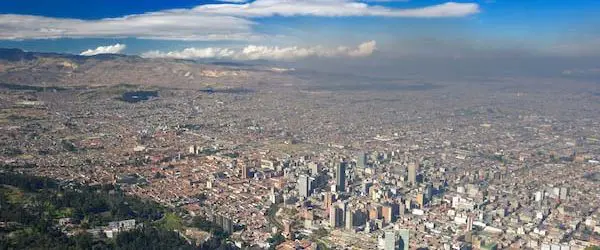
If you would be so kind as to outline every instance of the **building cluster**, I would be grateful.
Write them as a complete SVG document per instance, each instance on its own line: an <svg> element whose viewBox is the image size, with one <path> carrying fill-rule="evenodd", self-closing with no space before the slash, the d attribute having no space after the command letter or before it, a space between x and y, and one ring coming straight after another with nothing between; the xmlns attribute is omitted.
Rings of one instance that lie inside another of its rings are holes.
<svg viewBox="0 0 600 250"><path fill-rule="evenodd" d="M112 89L75 89L51 92L1 90L0 161L3 165L38 174L92 185L114 183L131 194L187 210L191 214L205 217L231 234L231 241L266 247L274 236L281 234L288 240L281 247L312 249L321 247L371 249L579 249L600 243L600 126L598 97L574 90L578 85L519 85L508 83L502 88L493 84L449 83L433 89L397 91L363 90L336 90L293 83L299 85L271 85L253 92L233 93L163 89L153 100L130 103L115 100Z"/></svg>

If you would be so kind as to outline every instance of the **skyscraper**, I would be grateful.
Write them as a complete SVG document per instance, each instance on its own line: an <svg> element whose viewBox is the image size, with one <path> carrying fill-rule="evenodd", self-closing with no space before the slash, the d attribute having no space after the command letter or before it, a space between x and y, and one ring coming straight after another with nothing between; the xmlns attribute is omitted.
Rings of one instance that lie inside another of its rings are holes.
<svg viewBox="0 0 600 250"><path fill-rule="evenodd" d="M311 193L311 186L312 182L314 179L308 176L303 174L304 175L300 175L298 179L298 188L299 196L303 198L307 198Z"/></svg>
<svg viewBox="0 0 600 250"><path fill-rule="evenodd" d="M343 210L336 206L332 206L330 209L329 222L331 228L335 228L340 226L342 225L342 221L344 214L343 215Z"/></svg>
<svg viewBox="0 0 600 250"><path fill-rule="evenodd" d="M384 232L384 250L396 250L397 248L396 234L395 231L391 230L388 230Z"/></svg>
<svg viewBox="0 0 600 250"><path fill-rule="evenodd" d="M332 204L334 200L333 194L330 192L326 192L324 196L324 202L325 208L327 211L332 208Z"/></svg>
<svg viewBox="0 0 600 250"><path fill-rule="evenodd" d="M245 163L241 166L241 175L242 179L245 179L249 177L249 168L248 164L250 163L247 162Z"/></svg>
<svg viewBox="0 0 600 250"><path fill-rule="evenodd" d="M424 190L424 197L425 203L430 203L432 201L433 193L433 187L431 183L427 183L427 184Z"/></svg>
<svg viewBox="0 0 600 250"><path fill-rule="evenodd" d="M319 173L319 165L316 163L310 162L312 163L308 163L308 167L310 171L311 176L317 176Z"/></svg>
<svg viewBox="0 0 600 250"><path fill-rule="evenodd" d="M469 232L473 230L473 222L474 220L473 215L469 215L467 218L467 222L465 230L467 232Z"/></svg>
<svg viewBox="0 0 600 250"><path fill-rule="evenodd" d="M422 209L424 206L424 194L422 192L418 192L420 193L417 193L416 198L416 202L420 209Z"/></svg>
<svg viewBox="0 0 600 250"><path fill-rule="evenodd" d="M346 178L345 174L346 172L347 163L346 161L342 161L336 168L336 188L338 192L345 192L345 182Z"/></svg>
<svg viewBox="0 0 600 250"><path fill-rule="evenodd" d="M227 217L222 217L222 227L224 231L228 233L232 233L233 231L233 223L231 219Z"/></svg>
<svg viewBox="0 0 600 250"><path fill-rule="evenodd" d="M400 204L399 207L399 216L403 217L405 214L406 209L406 205L404 204Z"/></svg>
<svg viewBox="0 0 600 250"><path fill-rule="evenodd" d="M384 205L382 208L382 216L384 220L385 223L389 223L392 222L393 218L393 215L392 206L388 205Z"/></svg>
<svg viewBox="0 0 600 250"><path fill-rule="evenodd" d="M347 230L351 230L353 229L354 217L353 219L354 213L352 209L347 209L345 213L345 229Z"/></svg>
<svg viewBox="0 0 600 250"><path fill-rule="evenodd" d="M569 189L565 187L561 187L559 190L559 196L560 200L566 200L568 196Z"/></svg>
<svg viewBox="0 0 600 250"><path fill-rule="evenodd" d="M357 162L356 166L359 168L365 168L367 163L367 157L368 157L367 153L361 152L363 153L358 154L357 158Z"/></svg>
<svg viewBox="0 0 600 250"><path fill-rule="evenodd" d="M416 181L417 173L417 165L413 162L412 162L408 164L408 181L411 185L415 185L417 180Z"/></svg>
<svg viewBox="0 0 600 250"><path fill-rule="evenodd" d="M398 249L403 250L408 250L409 248L409 233L410 233L408 229L400 229L398 232L399 240L398 245Z"/></svg>

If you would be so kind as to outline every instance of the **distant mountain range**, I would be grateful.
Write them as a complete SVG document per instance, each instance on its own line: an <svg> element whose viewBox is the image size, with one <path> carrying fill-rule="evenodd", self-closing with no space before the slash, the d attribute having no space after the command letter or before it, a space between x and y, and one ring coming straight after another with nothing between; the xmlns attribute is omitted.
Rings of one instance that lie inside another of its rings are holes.
<svg viewBox="0 0 600 250"><path fill-rule="evenodd" d="M28 52L18 49L0 49L0 83L13 84L23 84L35 86L99 86L125 84L166 87L200 89L208 87L247 87L259 83L264 83L264 78L276 75L283 77L281 71L271 70L264 62L246 64L227 62L208 62L200 63L189 60L167 59L150 59L127 55L107 54L88 56L54 53Z"/></svg>

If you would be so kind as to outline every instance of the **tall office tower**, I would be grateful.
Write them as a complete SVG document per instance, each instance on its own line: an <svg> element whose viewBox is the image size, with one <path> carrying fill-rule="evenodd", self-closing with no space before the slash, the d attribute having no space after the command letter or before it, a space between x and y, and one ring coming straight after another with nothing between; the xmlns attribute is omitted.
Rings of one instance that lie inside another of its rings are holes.
<svg viewBox="0 0 600 250"><path fill-rule="evenodd" d="M343 221L344 214L342 209L336 206L332 206L330 209L329 222L331 228L335 228L341 226Z"/></svg>
<svg viewBox="0 0 600 250"><path fill-rule="evenodd" d="M223 217L222 220L222 227L224 231L228 233L232 233L233 231L233 223L231 219L227 217Z"/></svg>
<svg viewBox="0 0 600 250"><path fill-rule="evenodd" d="M345 213L345 229L348 230L353 230L354 218L354 213L352 209L347 209Z"/></svg>
<svg viewBox="0 0 600 250"><path fill-rule="evenodd" d="M393 219L393 215L392 206L390 205L384 205L382 208L382 216L384 220L385 223L391 223Z"/></svg>
<svg viewBox="0 0 600 250"><path fill-rule="evenodd" d="M241 167L241 175L242 179L247 179L249 176L249 166L247 161L246 163L244 163Z"/></svg>
<svg viewBox="0 0 600 250"><path fill-rule="evenodd" d="M565 187L561 187L559 190L559 199L562 200L566 200L568 196L569 190L569 189Z"/></svg>
<svg viewBox="0 0 600 250"><path fill-rule="evenodd" d="M537 202L541 202L544 198L544 192L546 191L543 190L535 192L535 201Z"/></svg>
<svg viewBox="0 0 600 250"><path fill-rule="evenodd" d="M336 217L336 208L332 206L329 211L329 224L331 228L335 228L337 224Z"/></svg>
<svg viewBox="0 0 600 250"><path fill-rule="evenodd" d="M425 203L430 203L432 201L433 193L433 185L431 183L427 183L424 191L424 195Z"/></svg>
<svg viewBox="0 0 600 250"><path fill-rule="evenodd" d="M384 245L383 249L386 250L397 250L397 243L396 232L392 230L388 230L384 232Z"/></svg>
<svg viewBox="0 0 600 250"><path fill-rule="evenodd" d="M319 175L319 165L317 163L311 162L312 163L308 163L308 167L310 171L311 176L315 176Z"/></svg>
<svg viewBox="0 0 600 250"><path fill-rule="evenodd" d="M400 204L399 207L399 216L403 217L405 214L406 208L405 204Z"/></svg>
<svg viewBox="0 0 600 250"><path fill-rule="evenodd" d="M408 164L408 180L411 185L415 185L417 180L416 178L417 176L417 165L413 162L412 162Z"/></svg>
<svg viewBox="0 0 600 250"><path fill-rule="evenodd" d="M356 164L358 168L364 168L366 167L368 154L363 152L362 152L358 154L357 159L357 164Z"/></svg>
<svg viewBox="0 0 600 250"><path fill-rule="evenodd" d="M282 196L276 191L274 187L271 188L270 199L271 203L276 204L282 202Z"/></svg>
<svg viewBox="0 0 600 250"><path fill-rule="evenodd" d="M313 180L314 179L306 175L302 174L303 175L300 175L298 179L298 183L297 187L298 187L299 196L303 198L307 198L311 193L311 185Z"/></svg>
<svg viewBox="0 0 600 250"><path fill-rule="evenodd" d="M324 201L325 209L327 212L331 208L334 201L333 193L329 192L326 192L324 196Z"/></svg>
<svg viewBox="0 0 600 250"><path fill-rule="evenodd" d="M398 249L403 250L409 250L409 237L410 231L407 229L400 229L397 235L399 236Z"/></svg>
<svg viewBox="0 0 600 250"><path fill-rule="evenodd" d="M336 168L336 191L339 192L345 192L345 184L346 178L345 174L346 172L347 162L345 161L339 163Z"/></svg>
<svg viewBox="0 0 600 250"><path fill-rule="evenodd" d="M416 198L416 202L419 207L419 209L422 209L424 206L424 194L422 192L418 192L420 193L417 193Z"/></svg>
<svg viewBox="0 0 600 250"><path fill-rule="evenodd" d="M469 216L468 214L466 228L465 228L466 230L464 231L469 232L473 230L473 223L474 219L473 215L470 214Z"/></svg>

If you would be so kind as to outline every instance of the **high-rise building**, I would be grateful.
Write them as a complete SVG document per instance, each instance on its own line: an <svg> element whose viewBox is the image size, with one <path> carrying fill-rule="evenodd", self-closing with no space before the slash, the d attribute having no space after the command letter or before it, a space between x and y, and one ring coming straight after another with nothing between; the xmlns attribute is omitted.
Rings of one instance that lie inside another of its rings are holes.
<svg viewBox="0 0 600 250"><path fill-rule="evenodd" d="M391 223L393 219L393 215L392 206L388 205L384 205L382 208L382 216L384 220L385 223Z"/></svg>
<svg viewBox="0 0 600 250"><path fill-rule="evenodd" d="M282 202L282 196L276 191L274 187L272 187L271 190L270 197L271 203L276 204Z"/></svg>
<svg viewBox="0 0 600 250"><path fill-rule="evenodd" d="M410 231L407 229L400 229L397 234L399 238L398 243L398 249L403 250L408 250L409 248L409 235Z"/></svg>
<svg viewBox="0 0 600 250"><path fill-rule="evenodd" d="M544 192L546 191L542 190L541 191L537 191L534 195L535 197L535 201L537 202L541 202L544 198Z"/></svg>
<svg viewBox="0 0 600 250"><path fill-rule="evenodd" d="M354 217L354 213L352 209L347 209L345 213L345 229L348 230L353 230Z"/></svg>
<svg viewBox="0 0 600 250"><path fill-rule="evenodd" d="M231 219L227 217L222 217L222 227L224 231L228 233L232 233L233 231L233 223Z"/></svg>
<svg viewBox="0 0 600 250"><path fill-rule="evenodd" d="M396 232L392 230L388 230L384 232L384 244L383 249L386 250L397 250L397 243Z"/></svg>
<svg viewBox="0 0 600 250"><path fill-rule="evenodd" d="M417 165L413 162L412 162L408 164L408 181L411 185L415 185L417 181Z"/></svg>
<svg viewBox="0 0 600 250"><path fill-rule="evenodd" d="M343 209L342 209L337 206L333 206L330 208L329 223L331 228L334 228L342 226L344 215Z"/></svg>
<svg viewBox="0 0 600 250"><path fill-rule="evenodd" d="M247 162L245 163L241 166L241 178L244 179L248 178L249 176L249 163Z"/></svg>
<svg viewBox="0 0 600 250"><path fill-rule="evenodd" d="M431 203L433 196L433 185L431 183L427 183L427 184L424 190L424 198L426 203Z"/></svg>
<svg viewBox="0 0 600 250"><path fill-rule="evenodd" d="M416 202L420 209L422 209L424 206L424 194L422 192L418 192L420 193L417 193L416 198Z"/></svg>
<svg viewBox="0 0 600 250"><path fill-rule="evenodd" d="M559 196L560 200L566 200L568 196L569 190L569 189L565 187L561 187L559 190Z"/></svg>
<svg viewBox="0 0 600 250"><path fill-rule="evenodd" d="M380 218L381 212L381 206L377 205L374 205L370 207L368 211L368 216L370 220L376 220Z"/></svg>
<svg viewBox="0 0 600 250"><path fill-rule="evenodd" d="M359 168L364 168L366 167L368 154L363 152L359 154L358 154L357 158L357 162L356 166Z"/></svg>
<svg viewBox="0 0 600 250"><path fill-rule="evenodd" d="M469 215L467 218L467 221L465 231L468 232L472 231L473 229L473 223L474 219L473 215Z"/></svg>
<svg viewBox="0 0 600 250"><path fill-rule="evenodd" d="M313 178L303 174L304 175L300 175L298 179L298 186L297 184L299 195L300 197L305 198L309 197L311 194L311 186L312 182L314 179Z"/></svg>
<svg viewBox="0 0 600 250"><path fill-rule="evenodd" d="M398 212L399 216L402 217L405 215L406 207L406 205L404 204L400 204L398 208L399 211Z"/></svg>
<svg viewBox="0 0 600 250"><path fill-rule="evenodd" d="M320 169L318 164L313 162L309 163L308 164L308 168L310 172L311 176L315 176L319 175L319 171Z"/></svg>
<svg viewBox="0 0 600 250"><path fill-rule="evenodd" d="M346 188L345 189L346 174L345 176L346 172L347 162L345 161L339 163L336 168L336 191L339 192L345 192Z"/></svg>
<svg viewBox="0 0 600 250"><path fill-rule="evenodd" d="M327 212L331 208L334 201L333 193L329 192L326 192L324 196L324 203L325 209Z"/></svg>

